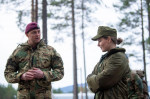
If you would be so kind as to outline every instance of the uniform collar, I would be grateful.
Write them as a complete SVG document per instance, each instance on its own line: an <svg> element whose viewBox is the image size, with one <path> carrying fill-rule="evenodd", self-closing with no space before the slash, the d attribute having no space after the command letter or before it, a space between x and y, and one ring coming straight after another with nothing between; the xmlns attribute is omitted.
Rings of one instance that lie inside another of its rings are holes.
<svg viewBox="0 0 150 99"><path fill-rule="evenodd" d="M42 46L46 46L46 45L43 39L42 38L38 44L37 43L36 49L40 48ZM20 46L25 47L31 49L32 49L32 46L27 43L29 42L25 42L25 43L20 44Z"/></svg>

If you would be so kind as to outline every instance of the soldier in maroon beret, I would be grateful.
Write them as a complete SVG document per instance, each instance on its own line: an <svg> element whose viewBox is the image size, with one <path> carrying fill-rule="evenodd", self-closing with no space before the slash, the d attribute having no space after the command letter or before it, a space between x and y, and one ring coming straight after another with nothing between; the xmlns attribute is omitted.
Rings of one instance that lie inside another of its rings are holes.
<svg viewBox="0 0 150 99"><path fill-rule="evenodd" d="M52 46L46 45L42 39L41 40L41 35L40 28L36 22L31 22L26 26L25 33L28 39L26 43L20 44L14 51L9 58L7 62L5 71L4 72L5 77L8 83L18 83L17 99L52 99L51 96L51 82L56 81L57 81L63 78L64 74L64 70L63 63L62 59L60 55Z"/></svg>

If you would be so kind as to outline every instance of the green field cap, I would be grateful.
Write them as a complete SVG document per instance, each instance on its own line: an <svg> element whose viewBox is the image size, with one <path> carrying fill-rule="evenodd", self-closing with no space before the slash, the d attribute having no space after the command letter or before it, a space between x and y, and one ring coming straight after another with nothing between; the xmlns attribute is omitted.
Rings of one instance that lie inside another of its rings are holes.
<svg viewBox="0 0 150 99"><path fill-rule="evenodd" d="M109 26L99 26L98 28L97 35L92 38L92 40L96 41L98 39L103 36L106 36L117 37L117 33L116 29L108 27Z"/></svg>

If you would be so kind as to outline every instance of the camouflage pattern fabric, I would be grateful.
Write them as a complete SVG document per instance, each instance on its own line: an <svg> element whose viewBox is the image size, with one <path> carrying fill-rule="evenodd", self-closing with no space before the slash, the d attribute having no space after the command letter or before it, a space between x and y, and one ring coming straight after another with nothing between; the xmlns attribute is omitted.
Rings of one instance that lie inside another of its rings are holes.
<svg viewBox="0 0 150 99"><path fill-rule="evenodd" d="M150 99L149 96L148 91L148 87L146 81L142 78L144 78L144 71L140 70L132 70L132 71L128 77L127 81L128 83L128 87L129 97L128 95L129 99Z"/></svg>
<svg viewBox="0 0 150 99"><path fill-rule="evenodd" d="M45 44L43 40L41 40L36 49L32 49L32 48L27 42L22 44L17 47L9 58L6 65L6 69L5 69L4 73L6 80L10 83L18 83L18 89L17 98L20 99L51 99L51 82L56 81L57 81L63 78L64 74L64 70L62 58L61 57L54 48ZM44 73L44 78L40 79L36 79L29 81L24 81L20 79L21 75L30 69L32 69L34 67L41 69Z"/></svg>
<svg viewBox="0 0 150 99"><path fill-rule="evenodd" d="M148 86L145 80L142 80L143 86L143 91L144 99L150 99L148 91Z"/></svg>
<svg viewBox="0 0 150 99"><path fill-rule="evenodd" d="M134 72L132 71L129 75L128 79L127 77L128 92L128 98L131 99L144 99L143 96L143 86L141 78Z"/></svg>
<svg viewBox="0 0 150 99"><path fill-rule="evenodd" d="M137 73L140 78L141 78L143 85L143 91L144 99L150 99L148 91L148 87L147 82L144 80L145 74L146 73L142 70L136 70L136 75Z"/></svg>

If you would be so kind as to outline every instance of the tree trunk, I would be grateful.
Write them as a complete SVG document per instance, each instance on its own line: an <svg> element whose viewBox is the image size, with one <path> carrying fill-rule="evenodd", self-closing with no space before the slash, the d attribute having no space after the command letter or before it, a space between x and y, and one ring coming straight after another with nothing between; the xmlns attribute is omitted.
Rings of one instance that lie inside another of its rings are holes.
<svg viewBox="0 0 150 99"><path fill-rule="evenodd" d="M43 31L43 38L45 43L47 44L47 0L43 0L42 6L43 4L42 9L43 7L42 12L42 16L43 24L42 25L43 29L42 33Z"/></svg>
<svg viewBox="0 0 150 99"><path fill-rule="evenodd" d="M32 0L31 7L31 21L34 22L34 0Z"/></svg>
<svg viewBox="0 0 150 99"><path fill-rule="evenodd" d="M38 0L34 1L36 0L32 0L31 9L31 21L34 22L38 22Z"/></svg>
<svg viewBox="0 0 150 99"><path fill-rule="evenodd" d="M150 0L146 0L147 7L148 17L148 26L149 36L149 40L150 38Z"/></svg>
<svg viewBox="0 0 150 99"><path fill-rule="evenodd" d="M35 13L34 11L35 15L35 22L38 22L38 0L36 0L35 7Z"/></svg>
<svg viewBox="0 0 150 99"><path fill-rule="evenodd" d="M147 83L147 78L146 73L147 75L146 70L146 64L145 51L145 45L144 34L143 21L143 9L142 0L141 1L141 18L142 32L142 41L143 55L143 62L145 75L145 80Z"/></svg>
<svg viewBox="0 0 150 99"><path fill-rule="evenodd" d="M76 53L76 41L75 28L75 20L74 7L74 0L72 0L72 28L73 42L73 79L74 83L73 90L73 99L78 99L78 90L77 77L77 66Z"/></svg>
<svg viewBox="0 0 150 99"><path fill-rule="evenodd" d="M87 89L86 76L86 65L85 52L85 44L84 31L84 0L82 0L82 6L81 4L82 8L82 34L83 48L83 53L84 67L84 71L85 81L84 85L85 83L85 88L84 86L85 90L85 99L88 99L87 93Z"/></svg>

